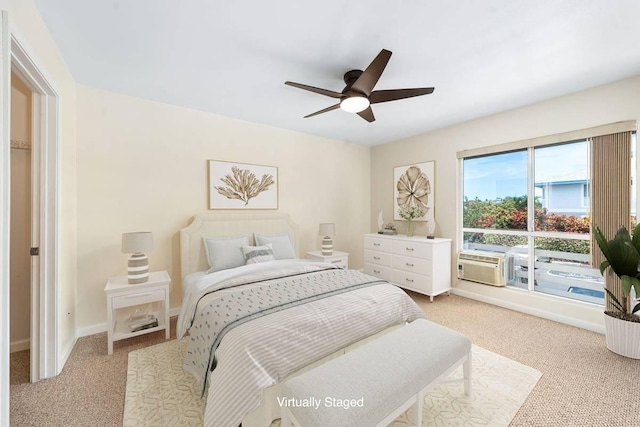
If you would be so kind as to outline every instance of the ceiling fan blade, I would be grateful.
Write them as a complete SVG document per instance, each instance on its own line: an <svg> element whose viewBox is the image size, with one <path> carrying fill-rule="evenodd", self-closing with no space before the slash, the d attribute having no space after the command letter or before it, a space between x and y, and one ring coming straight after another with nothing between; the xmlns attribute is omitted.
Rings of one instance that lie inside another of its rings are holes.
<svg viewBox="0 0 640 427"><path fill-rule="evenodd" d="M375 91L370 94L369 99L371 104L386 102L402 99L424 95L431 94L434 90L433 86L429 88L418 88L406 89L384 90Z"/></svg>
<svg viewBox="0 0 640 427"><path fill-rule="evenodd" d="M383 49L353 84L351 88L356 91L363 93L368 96L370 95L384 70L391 56L392 52L385 49Z"/></svg>
<svg viewBox="0 0 640 427"><path fill-rule="evenodd" d="M315 116L321 114L337 109L340 107L340 104L337 104L326 108L310 114L306 116L303 117L306 118L307 118Z"/></svg>
<svg viewBox="0 0 640 427"><path fill-rule="evenodd" d="M316 93L334 98L340 98L343 96L341 93L324 89L311 86L293 82L287 81L286 80L285 85L291 86Z"/></svg>
<svg viewBox="0 0 640 427"><path fill-rule="evenodd" d="M368 107L368 108L358 113L357 114L361 117L369 122L371 122L375 121L375 117L371 108L372 107Z"/></svg>

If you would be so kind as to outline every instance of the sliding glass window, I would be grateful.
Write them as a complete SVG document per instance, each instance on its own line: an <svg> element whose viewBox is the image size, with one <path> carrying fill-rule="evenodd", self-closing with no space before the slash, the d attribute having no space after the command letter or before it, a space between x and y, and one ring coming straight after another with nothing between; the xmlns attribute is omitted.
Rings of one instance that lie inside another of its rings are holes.
<svg viewBox="0 0 640 427"><path fill-rule="evenodd" d="M504 261L502 285L603 305L604 301L604 282L599 270L590 267L590 141L580 140L462 159L463 202L462 234L464 250L474 250L501 254ZM635 178L635 161L632 161L632 173ZM635 216L635 205L631 209Z"/></svg>

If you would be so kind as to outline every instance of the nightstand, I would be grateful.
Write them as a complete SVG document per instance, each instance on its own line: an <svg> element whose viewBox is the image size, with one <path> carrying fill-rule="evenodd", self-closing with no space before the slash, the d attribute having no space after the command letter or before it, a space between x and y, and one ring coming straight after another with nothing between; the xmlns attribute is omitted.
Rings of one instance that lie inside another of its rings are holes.
<svg viewBox="0 0 640 427"><path fill-rule="evenodd" d="M104 289L107 296L107 307L108 355L113 354L113 342L165 329L165 338L170 339L169 305L170 287L171 279L167 271L149 272L149 279L146 283L134 284L129 284L126 276L114 277L109 279ZM151 304L153 309L149 310L149 314L154 314L158 321L157 326L132 332L126 321L134 312L136 307L144 304ZM159 305L163 305L160 310Z"/></svg>
<svg viewBox="0 0 640 427"><path fill-rule="evenodd" d="M322 251L313 251L311 252L307 252L307 258L310 259L331 263L344 268L348 268L348 260L349 254L344 252L337 251L333 251L333 255L322 255Z"/></svg>

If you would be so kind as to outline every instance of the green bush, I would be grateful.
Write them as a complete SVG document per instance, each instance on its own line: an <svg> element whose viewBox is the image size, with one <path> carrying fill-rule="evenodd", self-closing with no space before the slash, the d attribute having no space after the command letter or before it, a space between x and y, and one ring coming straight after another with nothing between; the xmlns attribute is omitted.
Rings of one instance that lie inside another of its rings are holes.
<svg viewBox="0 0 640 427"><path fill-rule="evenodd" d="M527 196L509 197L495 201L475 199L471 200L465 198L463 205L463 227L486 229L489 233L491 229L516 230L527 230ZM548 213L546 209L542 207L537 197L534 202L534 219L535 229L539 231L574 233L583 234L590 234L590 219L586 217L580 218L573 216ZM573 240L553 238L535 238L536 248L548 250L585 254L590 254L590 242L585 240ZM527 237L521 236L480 233L465 233L465 241L513 247L511 246L527 244Z"/></svg>

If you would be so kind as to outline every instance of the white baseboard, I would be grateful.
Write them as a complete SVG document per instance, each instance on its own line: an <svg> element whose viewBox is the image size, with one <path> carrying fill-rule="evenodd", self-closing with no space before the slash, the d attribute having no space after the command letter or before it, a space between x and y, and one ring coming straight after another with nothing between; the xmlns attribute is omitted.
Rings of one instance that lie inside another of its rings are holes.
<svg viewBox="0 0 640 427"><path fill-rule="evenodd" d="M605 334L604 324L602 324L586 321L539 308L535 308L509 301L501 299L454 287L450 290L452 294L498 306L516 311L550 320L602 334Z"/></svg>
<svg viewBox="0 0 640 427"><path fill-rule="evenodd" d="M105 322L103 323L89 326L80 328L77 331L77 336L78 338L92 335L105 332L107 331L107 323ZM171 308L169 311L169 316L171 317L178 316L180 312L180 307L176 308Z"/></svg>
<svg viewBox="0 0 640 427"><path fill-rule="evenodd" d="M67 347L63 349L62 356L58 361L58 365L56 373L56 375L59 375L62 371L66 363L69 358L74 347L78 339L78 337L77 333L76 333L71 341L67 346Z"/></svg>
<svg viewBox="0 0 640 427"><path fill-rule="evenodd" d="M26 339L14 341L10 343L10 353L12 353L16 352L30 349L30 338L26 338Z"/></svg>

